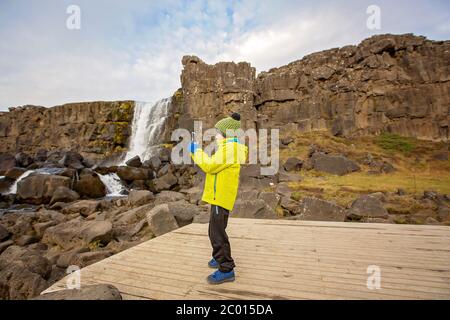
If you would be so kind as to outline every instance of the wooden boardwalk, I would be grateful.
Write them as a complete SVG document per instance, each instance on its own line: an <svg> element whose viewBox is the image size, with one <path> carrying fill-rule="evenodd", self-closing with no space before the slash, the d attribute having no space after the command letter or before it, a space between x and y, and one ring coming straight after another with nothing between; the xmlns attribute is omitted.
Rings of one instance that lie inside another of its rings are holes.
<svg viewBox="0 0 450 320"><path fill-rule="evenodd" d="M192 224L133 247L81 270L81 284L111 283L120 290L124 299L450 299L450 227L382 224L243 219L231 218L227 230L231 239L232 253L236 263L236 282L217 285L208 285L205 278L213 270L206 266L211 253L206 224ZM381 274L380 289L367 289L368 266L379 266ZM48 292L65 288L66 279L63 279L45 291Z"/></svg>

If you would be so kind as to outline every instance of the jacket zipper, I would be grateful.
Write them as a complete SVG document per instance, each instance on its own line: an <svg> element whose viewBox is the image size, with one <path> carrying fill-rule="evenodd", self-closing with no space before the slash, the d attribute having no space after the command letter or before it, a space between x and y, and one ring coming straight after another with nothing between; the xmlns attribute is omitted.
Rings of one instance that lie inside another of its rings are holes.
<svg viewBox="0 0 450 320"><path fill-rule="evenodd" d="M217 174L215 174L214 177L214 201L216 198L216 186L217 178Z"/></svg>

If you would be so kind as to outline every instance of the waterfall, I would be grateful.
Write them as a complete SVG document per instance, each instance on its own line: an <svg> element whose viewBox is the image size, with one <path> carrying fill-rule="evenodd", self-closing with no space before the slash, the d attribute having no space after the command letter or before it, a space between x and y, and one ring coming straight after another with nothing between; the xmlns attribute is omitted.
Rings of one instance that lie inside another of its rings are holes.
<svg viewBox="0 0 450 320"><path fill-rule="evenodd" d="M123 196L124 194L125 188L121 181L121 180L116 173L110 173L104 175L98 174L99 177L103 183L106 187L107 191L107 196Z"/></svg>
<svg viewBox="0 0 450 320"><path fill-rule="evenodd" d="M125 156L123 164L134 156L138 155L142 161L148 160L153 154L154 149L161 140L161 135L164 130L164 125L168 115L168 109L172 98L166 98L155 103L141 102L135 102L134 113L132 124L132 131L128 151Z"/></svg>

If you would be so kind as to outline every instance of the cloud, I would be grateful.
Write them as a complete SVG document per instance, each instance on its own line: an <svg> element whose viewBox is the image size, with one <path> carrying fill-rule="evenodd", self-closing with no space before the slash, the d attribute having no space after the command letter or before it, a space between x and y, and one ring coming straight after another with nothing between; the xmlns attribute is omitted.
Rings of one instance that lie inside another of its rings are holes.
<svg viewBox="0 0 450 320"><path fill-rule="evenodd" d="M68 30L65 26L67 16L65 8L74 1L54 1L46 0L35 2L20 0L3 0L0 6L0 111L12 106L31 104L49 106L75 101L110 100L126 99L153 101L169 96L180 86L181 58L187 54L196 54L209 64L225 60L236 61L248 61L260 71L288 63L316 51L349 44L355 44L376 32L366 29L366 9L373 1L255 1L206 1L202 0L186 1L155 1L135 0L129 1L83 0L77 1L81 9L81 30ZM411 32L428 36L433 39L449 39L449 5L444 1L431 1L426 3L421 1L377 1L382 11L382 29L375 33L400 33Z"/></svg>

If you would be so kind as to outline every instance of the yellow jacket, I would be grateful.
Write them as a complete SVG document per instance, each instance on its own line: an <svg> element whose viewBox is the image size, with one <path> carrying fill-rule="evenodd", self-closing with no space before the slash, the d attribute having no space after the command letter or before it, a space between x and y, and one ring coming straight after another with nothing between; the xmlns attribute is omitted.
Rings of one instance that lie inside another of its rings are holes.
<svg viewBox="0 0 450 320"><path fill-rule="evenodd" d="M239 182L240 164L245 162L247 155L247 147L239 142L237 138L224 139L220 142L216 153L210 157L202 150L198 149L191 155L195 163L206 173L206 177L202 200L213 205L217 205L230 211L233 209L238 189Z"/></svg>

